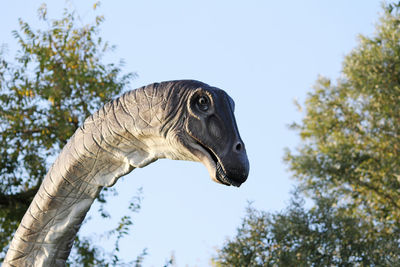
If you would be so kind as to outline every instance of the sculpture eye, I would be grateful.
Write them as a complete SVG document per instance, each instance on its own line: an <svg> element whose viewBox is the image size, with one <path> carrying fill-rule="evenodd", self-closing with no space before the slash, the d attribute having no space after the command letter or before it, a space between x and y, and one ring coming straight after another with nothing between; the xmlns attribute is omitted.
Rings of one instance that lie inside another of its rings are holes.
<svg viewBox="0 0 400 267"><path fill-rule="evenodd" d="M200 110L205 112L206 111L209 109L209 99L205 96L200 96L198 99L197 104Z"/></svg>

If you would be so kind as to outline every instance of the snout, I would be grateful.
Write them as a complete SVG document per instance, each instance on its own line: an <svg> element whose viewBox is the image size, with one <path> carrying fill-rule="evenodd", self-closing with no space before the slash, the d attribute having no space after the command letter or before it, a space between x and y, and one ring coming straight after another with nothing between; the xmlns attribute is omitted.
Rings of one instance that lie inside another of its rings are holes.
<svg viewBox="0 0 400 267"><path fill-rule="evenodd" d="M232 180L239 184L240 185L246 181L248 177L249 171L249 165L247 160L247 163L241 164L243 165L238 168L235 168L229 169L226 171L226 175Z"/></svg>
<svg viewBox="0 0 400 267"><path fill-rule="evenodd" d="M231 148L231 150L227 152L224 156L220 158L219 169L217 165L217 179L224 184L229 185L233 185L238 187L247 180L249 172L249 163L246 151L243 142L235 142Z"/></svg>
<svg viewBox="0 0 400 267"><path fill-rule="evenodd" d="M226 169L226 174L229 178L231 180L235 182L239 186L247 180L249 172L249 162L246 154L241 156L239 160L228 161L226 164L225 171Z"/></svg>

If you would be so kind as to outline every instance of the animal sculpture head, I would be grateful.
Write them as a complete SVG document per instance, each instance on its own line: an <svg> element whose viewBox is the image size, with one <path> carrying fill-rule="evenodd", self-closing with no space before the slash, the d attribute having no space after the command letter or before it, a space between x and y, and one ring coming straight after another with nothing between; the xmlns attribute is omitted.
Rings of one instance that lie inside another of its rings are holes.
<svg viewBox="0 0 400 267"><path fill-rule="evenodd" d="M222 90L197 81L178 81L173 87L180 90L181 93L173 94L171 99L175 104L169 105L168 116L172 122L165 124L170 126L167 134L173 142L173 147L177 147L181 156L176 156L175 159L189 159L202 162L206 167L212 179L218 183L226 185L240 186L247 179L249 171L249 163L246 152L245 146L240 137L234 114L235 105L233 100L227 93Z"/></svg>
<svg viewBox="0 0 400 267"><path fill-rule="evenodd" d="M100 110L89 117L70 139L50 169L16 232L4 262L6 266L64 266L71 249L74 238L87 212L103 186L112 186L118 178L128 173L137 167L143 167L160 158L200 161L207 167L212 180L225 185L239 186L248 178L249 166L245 148L238 131L234 115L234 102L224 91L197 81L173 81L153 84L131 91L103 106Z"/></svg>

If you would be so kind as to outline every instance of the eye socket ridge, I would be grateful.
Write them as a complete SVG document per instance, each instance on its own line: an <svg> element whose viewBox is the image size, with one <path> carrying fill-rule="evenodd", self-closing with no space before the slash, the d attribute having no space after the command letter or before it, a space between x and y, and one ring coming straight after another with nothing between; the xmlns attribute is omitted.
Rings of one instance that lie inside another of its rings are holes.
<svg viewBox="0 0 400 267"><path fill-rule="evenodd" d="M200 110L204 112L205 112L209 109L210 105L210 101L208 97L204 95L202 95L197 98L196 104L199 109Z"/></svg>

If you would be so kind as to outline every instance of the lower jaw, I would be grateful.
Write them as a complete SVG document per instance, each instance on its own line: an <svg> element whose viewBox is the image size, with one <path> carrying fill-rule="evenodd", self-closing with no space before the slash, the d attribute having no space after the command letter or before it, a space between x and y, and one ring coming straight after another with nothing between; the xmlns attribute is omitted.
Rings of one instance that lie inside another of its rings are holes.
<svg viewBox="0 0 400 267"><path fill-rule="evenodd" d="M201 143L197 141L195 142L204 149L210 156L215 163L216 169L216 177L218 181L222 184L229 186L232 185L238 187L242 184L238 182L237 182L232 179L228 178L228 177L224 171L217 157L212 150L207 147Z"/></svg>
<svg viewBox="0 0 400 267"><path fill-rule="evenodd" d="M227 181L220 177L218 176L220 175L217 175L217 179L219 182L220 183L227 186L228 186L232 185Z"/></svg>
<svg viewBox="0 0 400 267"><path fill-rule="evenodd" d="M216 167L216 177L219 182L225 185L230 186L230 185L238 187L242 184L240 183L235 181L227 177L225 173L222 168L222 167L219 162L217 162Z"/></svg>

